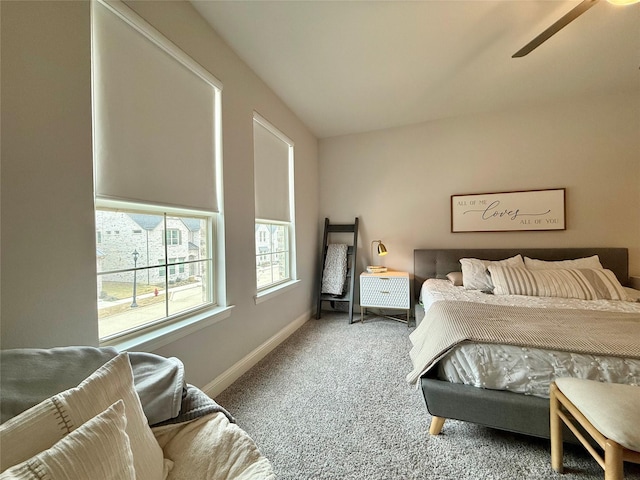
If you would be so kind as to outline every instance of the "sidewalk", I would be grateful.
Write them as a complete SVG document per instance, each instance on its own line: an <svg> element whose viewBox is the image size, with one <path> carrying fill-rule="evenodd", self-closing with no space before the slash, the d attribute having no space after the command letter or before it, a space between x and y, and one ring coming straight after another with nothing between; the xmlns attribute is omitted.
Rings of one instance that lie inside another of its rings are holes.
<svg viewBox="0 0 640 480"><path fill-rule="evenodd" d="M118 332L161 319L167 316L165 301L148 305L134 307L125 312L99 319L99 334L101 338ZM168 314L172 315L197 306L203 304L203 292L201 282L169 289ZM129 298L110 302L98 300L98 309L116 305L131 303L133 298ZM154 292L135 297L139 299L154 297ZM164 289L158 295L165 294Z"/></svg>

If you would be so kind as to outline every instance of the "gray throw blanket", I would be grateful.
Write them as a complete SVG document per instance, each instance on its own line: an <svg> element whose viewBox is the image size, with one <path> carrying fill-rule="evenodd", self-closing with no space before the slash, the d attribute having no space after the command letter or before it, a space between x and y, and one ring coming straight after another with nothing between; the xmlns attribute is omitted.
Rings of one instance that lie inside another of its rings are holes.
<svg viewBox="0 0 640 480"><path fill-rule="evenodd" d="M119 354L114 348L108 347L102 348L78 346L47 349L16 349L0 351L0 424L59 392L75 387L106 362ZM176 418L186 418L189 414L196 419L198 412L222 411L232 420L230 415L195 387L188 389L184 379L184 367L181 361L176 358L167 358L153 354L141 352L129 352L129 358L132 366L135 388L150 426ZM199 392L210 401L208 405L205 399L196 392ZM194 402L197 398L195 404L200 408L193 410ZM186 415L182 415L183 407Z"/></svg>
<svg viewBox="0 0 640 480"><path fill-rule="evenodd" d="M219 405L198 388L192 385L187 384L183 392L180 411L180 415L150 426L157 427L167 425L187 422L206 415L219 412L223 413L228 418L230 422L235 423L234 417L225 409Z"/></svg>
<svg viewBox="0 0 640 480"><path fill-rule="evenodd" d="M322 293L334 295L342 295L347 272L347 252L348 246L345 244L328 244L323 272L322 283Z"/></svg>

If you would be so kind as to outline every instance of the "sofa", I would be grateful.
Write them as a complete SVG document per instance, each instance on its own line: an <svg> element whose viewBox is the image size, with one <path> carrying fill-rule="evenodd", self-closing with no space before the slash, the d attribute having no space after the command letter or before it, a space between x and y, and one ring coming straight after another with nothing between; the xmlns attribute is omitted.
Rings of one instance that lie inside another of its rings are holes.
<svg viewBox="0 0 640 480"><path fill-rule="evenodd" d="M185 382L184 367L180 360L141 352L119 353L114 349L81 346L46 349L16 349L0 351L0 480L19 479L86 479L185 480L238 480L275 479L272 466L247 433L237 426L232 415L197 388Z"/></svg>

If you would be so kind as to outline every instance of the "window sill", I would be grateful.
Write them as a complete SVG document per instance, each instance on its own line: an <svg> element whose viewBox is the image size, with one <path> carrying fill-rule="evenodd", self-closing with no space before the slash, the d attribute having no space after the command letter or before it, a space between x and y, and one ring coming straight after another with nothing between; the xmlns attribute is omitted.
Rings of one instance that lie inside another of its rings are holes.
<svg viewBox="0 0 640 480"><path fill-rule="evenodd" d="M101 347L109 346L114 347L119 351L132 351L153 352L153 351L199 330L217 323L231 316L232 305L226 307L219 307L162 325L147 331L136 332L126 336L100 343Z"/></svg>
<svg viewBox="0 0 640 480"><path fill-rule="evenodd" d="M256 305L264 302L274 297L284 293L294 288L300 284L301 280L291 280L291 281L278 285L260 292L254 297L255 303Z"/></svg>

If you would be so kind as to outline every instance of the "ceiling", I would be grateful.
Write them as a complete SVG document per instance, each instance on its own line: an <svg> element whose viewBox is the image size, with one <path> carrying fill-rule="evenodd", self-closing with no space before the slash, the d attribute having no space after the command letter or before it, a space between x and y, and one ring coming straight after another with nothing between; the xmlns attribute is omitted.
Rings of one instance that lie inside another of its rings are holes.
<svg viewBox="0 0 640 480"><path fill-rule="evenodd" d="M580 2L571 0L328 1L324 0L276 1L213 1L191 0L194 6L233 49L297 115L320 138L388 128L456 116L528 106L574 97L635 89L640 91L640 4L623 7L601 1L526 57L513 59L511 55Z"/></svg>

